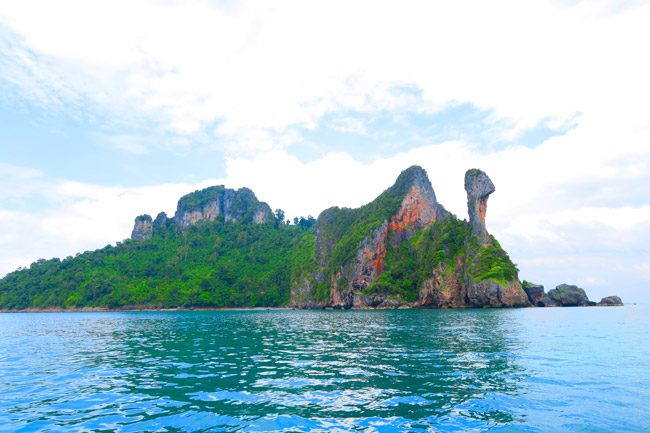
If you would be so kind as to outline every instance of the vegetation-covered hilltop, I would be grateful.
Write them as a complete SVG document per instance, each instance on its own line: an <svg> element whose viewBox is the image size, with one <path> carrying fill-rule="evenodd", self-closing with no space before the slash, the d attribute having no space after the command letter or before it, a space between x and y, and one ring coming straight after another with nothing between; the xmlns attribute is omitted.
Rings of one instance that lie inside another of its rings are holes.
<svg viewBox="0 0 650 433"><path fill-rule="evenodd" d="M219 185L181 197L174 217L160 213L154 220L148 215L137 216L131 239L118 244L64 259L41 260L0 280L0 309L101 307L108 308L146 307L156 308L191 307L275 307L279 306L353 308L527 306L529 301L519 282L516 267L496 240L485 230L485 214L488 196L495 188L481 170L469 170L464 184L468 194L469 222L460 220L440 206L424 169L414 166L402 172L395 183L372 202L358 209L332 208L323 211L318 219L300 218L289 224L279 209L275 214L248 189L232 190Z"/></svg>

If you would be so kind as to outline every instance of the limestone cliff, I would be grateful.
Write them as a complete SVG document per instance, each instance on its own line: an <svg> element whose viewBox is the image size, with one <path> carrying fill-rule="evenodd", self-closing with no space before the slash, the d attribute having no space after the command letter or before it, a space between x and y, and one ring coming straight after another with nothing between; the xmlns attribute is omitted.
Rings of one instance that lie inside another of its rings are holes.
<svg viewBox="0 0 650 433"><path fill-rule="evenodd" d="M132 229L131 239L140 241L141 240L147 240L151 238L153 231L153 226L152 219L150 215L145 214L139 216L135 218L133 231Z"/></svg>
<svg viewBox="0 0 650 433"><path fill-rule="evenodd" d="M136 218L131 240L141 241L150 239L155 232L163 231L172 225L182 230L201 221L221 221L227 223L245 223L260 224L273 221L275 218L270 208L266 203L258 201L254 193L249 188L242 188L238 190L228 189L223 186L214 186L185 195L179 200L175 214L173 218L168 218L165 212L160 212L154 221L149 215L142 215Z"/></svg>
<svg viewBox="0 0 650 433"><path fill-rule="evenodd" d="M487 175L482 171L478 169L471 169L466 172L464 185L467 195L468 210L472 232L481 245L486 245L489 241L489 236L486 227L486 223L487 201L489 197L495 190L495 186Z"/></svg>
<svg viewBox="0 0 650 433"><path fill-rule="evenodd" d="M259 224L270 221L274 218L270 208L266 203L259 202L253 192L247 188L243 188L236 190L228 189L223 186L214 186L186 195L179 200L174 220L182 229L203 220L212 221L222 218L224 222L238 222Z"/></svg>
<svg viewBox="0 0 650 433"><path fill-rule="evenodd" d="M495 188L485 173L478 170L469 172L465 179L469 203L474 204L476 224L460 221L439 204L425 170L415 165L401 173L394 185L372 202L358 209L332 208L325 211L318 218L315 268L292 288L292 304L299 307L327 306L335 308L457 307L516 306L530 305L517 277L517 269L495 240L485 230L486 198Z"/></svg>

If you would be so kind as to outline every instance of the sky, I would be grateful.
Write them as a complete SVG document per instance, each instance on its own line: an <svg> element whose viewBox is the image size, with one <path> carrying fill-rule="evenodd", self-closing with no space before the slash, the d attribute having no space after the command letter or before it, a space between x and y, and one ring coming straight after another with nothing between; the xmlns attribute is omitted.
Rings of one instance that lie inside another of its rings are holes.
<svg viewBox="0 0 650 433"><path fill-rule="evenodd" d="M616 293L628 302L650 302L650 55L650 3L645 1L344 1L87 1L0 1L0 276L41 258L63 257L129 238L135 215L173 213L179 196L206 186L249 187L274 209L282 208L289 217L314 215L331 205L357 207L370 201L393 183L400 171L416 163L427 170L440 203L461 218L468 218L463 180L466 169L477 167L487 172L497 187L488 204L487 227L519 266L521 279L542 283L548 289L565 282L582 286L593 300Z"/></svg>

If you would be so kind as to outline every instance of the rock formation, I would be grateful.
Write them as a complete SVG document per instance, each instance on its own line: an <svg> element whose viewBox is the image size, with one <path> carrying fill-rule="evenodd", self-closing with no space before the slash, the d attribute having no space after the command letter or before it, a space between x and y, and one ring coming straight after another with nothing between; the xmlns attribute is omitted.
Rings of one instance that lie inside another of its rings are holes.
<svg viewBox="0 0 650 433"><path fill-rule="evenodd" d="M483 230L475 233L468 223L458 220L438 203L432 186L422 167L414 166L402 172L393 186L387 190L374 201L358 209L330 208L319 215L316 245L317 268L292 289L293 306L306 307L317 305L338 308L378 308L421 307L432 308L529 306L529 301L516 276L516 269L507 256L485 231L485 207L487 196L495 189L485 174L467 177L468 196L483 210L479 214ZM414 287L415 299L409 301L391 292L404 280L412 286L416 277L413 270L403 272L395 269L396 262L420 262L420 267L430 276L421 280L418 287ZM505 267L512 267L514 273L505 279L500 276L490 274L489 261L502 260ZM318 300L308 294L320 286L328 287L329 297ZM431 263L422 262L423 257L434 253L433 248L439 249L430 257ZM386 277L386 265L393 266ZM392 203L400 203L391 210ZM366 229L365 237L360 235Z"/></svg>
<svg viewBox="0 0 650 433"><path fill-rule="evenodd" d="M259 202L253 192L247 188L236 190L228 189L223 186L214 186L186 195L179 200L174 219L178 227L185 228L202 220L213 221L222 218L224 222L237 222L261 224L274 218L270 208L266 203Z"/></svg>
<svg viewBox="0 0 650 433"><path fill-rule="evenodd" d="M415 233L435 221L448 216L448 212L437 201L434 190L426 173L420 166L415 166L404 172L403 177L411 176L410 181L410 186L401 202L398 212L392 216L388 224L390 231L396 235L393 238L393 244L397 244L411 237Z"/></svg>
<svg viewBox="0 0 650 433"><path fill-rule="evenodd" d="M154 221L149 215L141 215L135 219L135 225L131 236L132 240L141 241L150 239L154 232L161 231L173 225L180 229L186 229L190 226L201 221L213 221L218 220L228 223L247 223L260 224L273 221L275 218L270 208L266 203L258 201L254 193L248 187L237 190L228 189L223 186L214 186L185 195L179 200L174 218L168 218L165 212L160 212Z"/></svg>
<svg viewBox="0 0 650 433"><path fill-rule="evenodd" d="M545 296L544 286L539 284L535 284L524 280L522 283L522 287L526 293L529 299L530 303L537 306L539 302L543 300Z"/></svg>
<svg viewBox="0 0 650 433"><path fill-rule="evenodd" d="M153 222L153 229L154 231L158 231L163 229L166 228L170 221L165 212L160 212L156 217L154 221Z"/></svg>
<svg viewBox="0 0 650 433"><path fill-rule="evenodd" d="M133 305L139 303L169 307L190 306L290 306L304 308L464 308L595 305L580 288L563 284L544 294L544 286L519 281L517 268L496 238L488 233L485 226L487 200L495 187L484 172L472 168L465 176L470 221L460 220L441 206L425 171L421 167L413 166L402 172L393 185L371 202L357 209L333 207L324 211L317 218L299 219L292 225L277 216L247 188L236 190L215 186L182 196L172 218L161 211L154 220L148 215L137 216L131 236L134 241L147 244L126 242L66 259L39 260L28 269L15 272L0 280L0 308L18 309L37 307ZM604 297L598 305L623 305L619 297ZM79 287L89 287L89 297L79 295Z"/></svg>
<svg viewBox="0 0 650 433"><path fill-rule="evenodd" d="M539 303L540 306L548 307L557 306L587 306L591 304L584 290L574 285L560 284L554 289L550 290L546 295Z"/></svg>
<svg viewBox="0 0 650 433"><path fill-rule="evenodd" d="M134 227L131 235L131 239L138 241L147 240L151 238L153 232L153 228L152 219L150 215L145 214L139 216L135 218Z"/></svg>
<svg viewBox="0 0 650 433"><path fill-rule="evenodd" d="M449 213L437 202L434 190L424 170L418 166L414 166L401 173L395 184L374 202L356 210L334 208L326 210L319 216L317 236L317 255L321 270L316 272L315 279L321 283L330 285L330 298L328 305L337 308L395 307L400 304L383 296L371 296L361 293L374 283L383 272L388 246L396 247L433 222L447 217ZM352 258L326 276L332 258L334 238L338 233L339 218L350 218L365 226L364 217L368 216L373 217L372 212L376 206L378 214L382 207L399 199L399 206L365 237L360 239Z"/></svg>
<svg viewBox="0 0 650 433"><path fill-rule="evenodd" d="M481 245L485 245L489 243L489 236L485 224L488 197L495 191L495 186L487 175L482 171L478 169L471 169L466 172L465 179L465 189L467 193L467 202L471 229L473 234Z"/></svg>
<svg viewBox="0 0 650 433"><path fill-rule="evenodd" d="M602 298L600 302L598 302L597 306L622 306L624 305L620 297L616 296L608 296L603 298Z"/></svg>

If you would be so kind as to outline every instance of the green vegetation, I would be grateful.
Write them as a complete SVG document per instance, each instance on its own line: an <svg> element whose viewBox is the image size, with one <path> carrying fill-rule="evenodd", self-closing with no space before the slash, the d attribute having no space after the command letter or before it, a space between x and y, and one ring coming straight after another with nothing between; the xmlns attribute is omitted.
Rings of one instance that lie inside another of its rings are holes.
<svg viewBox="0 0 650 433"><path fill-rule="evenodd" d="M453 274L460 273L459 278L467 278L477 282L488 280L505 285L517 277L518 269L493 237L491 246L479 247L471 233L469 224L456 218L452 215L443 221L436 221L405 242L395 246L389 243L386 256L386 267L378 279L366 289L365 293L384 294L401 301L411 302L416 300L423 282L431 277L433 269L437 268ZM458 269L459 264L467 264L466 269Z"/></svg>
<svg viewBox="0 0 650 433"><path fill-rule="evenodd" d="M178 203L178 208L182 210L187 210L198 209L211 202L217 201L218 198L223 195L226 190L222 184L217 186L212 186L186 195L181 198Z"/></svg>
<svg viewBox="0 0 650 433"><path fill-rule="evenodd" d="M99 307L110 308L133 307L167 308L180 307L261 307L286 306L293 302L302 305L326 305L330 300L330 284L334 283L340 291L349 291L359 274L356 257L365 239L375 239L373 270L383 268L383 272L363 290L364 294L378 294L397 301L411 302L417 300L423 283L436 273L458 286L466 287L475 282L493 281L505 286L517 278L518 269L494 238L485 247L478 244L468 223L446 213L437 221L418 231L394 232L383 227L398 211L404 198L414 185L427 186L426 173L419 167L411 167L400 174L395 184L370 203L357 209L331 208L321 213L317 221L312 217L294 219L292 226L281 209L272 212L268 205L257 200L251 190L244 188L235 191L218 186L191 193L179 199L177 215L197 210L195 224L179 226L176 219L169 219L161 212L152 223L153 237L133 235L147 240L129 241L64 259L41 260L0 280L0 309ZM210 207L214 221L200 219L207 205L218 205L218 214ZM268 215L263 224L253 224L256 213L262 211ZM388 237L385 243L386 253L383 258L384 233L376 231L381 228ZM137 217L138 222L152 221L150 216ZM363 278L370 276L367 266Z"/></svg>
<svg viewBox="0 0 650 433"><path fill-rule="evenodd" d="M506 286L508 282L517 278L518 270L516 266L510 259L506 251L504 251L494 237L491 236L491 244L480 248L477 252L472 273L475 282L486 281L493 281Z"/></svg>
<svg viewBox="0 0 650 433"><path fill-rule="evenodd" d="M117 307L130 306L165 307L247 307L288 305L290 296L290 280L311 264L316 236L312 230L282 224L277 228L268 224L262 225L209 222L205 221L194 225L183 231L178 230L173 226L155 233L152 239L140 242L128 240L123 243L65 259L39 260L28 269L11 273L0 281L0 308L14 309L60 307Z"/></svg>
<svg viewBox="0 0 650 433"><path fill-rule="evenodd" d="M372 202L359 208L355 209L333 207L322 212L318 219L319 228L321 236L321 254L327 264L326 275L326 280L329 281L330 276L345 264L350 262L354 259L361 242L375 230L397 212L405 195L413 184L414 177L420 175L423 170L419 167L411 167L401 173L392 187L386 190Z"/></svg>
<svg viewBox="0 0 650 433"><path fill-rule="evenodd" d="M540 286L540 284L535 283L527 281L528 280L523 280L522 283L522 288L527 289L525 288L529 288L533 286Z"/></svg>

